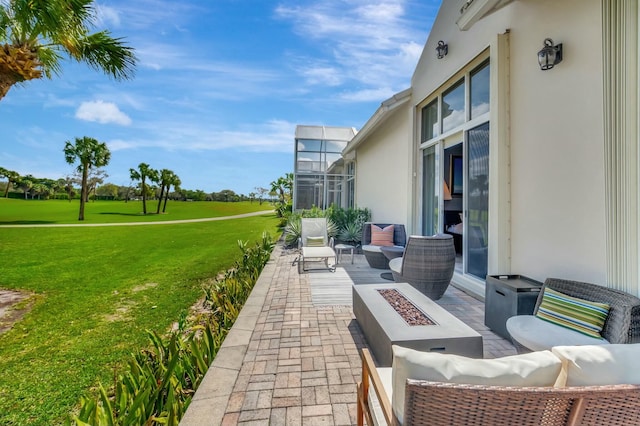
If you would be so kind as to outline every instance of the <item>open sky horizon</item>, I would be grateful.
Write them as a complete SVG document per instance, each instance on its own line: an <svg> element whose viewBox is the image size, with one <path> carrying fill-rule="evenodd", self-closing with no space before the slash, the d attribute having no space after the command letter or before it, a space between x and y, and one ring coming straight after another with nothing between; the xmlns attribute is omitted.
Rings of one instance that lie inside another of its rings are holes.
<svg viewBox="0 0 640 426"><path fill-rule="evenodd" d="M41 178L59 179L73 173L73 168L64 161L63 144L85 135L106 143L111 152L106 181L118 185L130 185L129 170L143 161L155 169L171 169L181 178L183 188L211 193L227 189L247 195L257 187L269 187L270 182L293 170L294 132L297 124L353 127L359 130L385 99L410 86L410 80L442 0L383 0L375 3L365 0L219 0L212 2L201 0L105 0L95 3L98 14L97 30L106 29L135 49L138 60L135 79L119 83L84 65L65 60L61 76L14 86L0 102L0 124L4 130L0 150L0 167Z"/></svg>

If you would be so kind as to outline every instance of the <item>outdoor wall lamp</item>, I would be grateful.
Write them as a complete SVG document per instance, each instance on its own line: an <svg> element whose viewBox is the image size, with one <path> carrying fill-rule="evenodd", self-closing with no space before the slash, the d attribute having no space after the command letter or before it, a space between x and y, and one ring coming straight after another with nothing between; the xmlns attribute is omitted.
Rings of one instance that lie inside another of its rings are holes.
<svg viewBox="0 0 640 426"><path fill-rule="evenodd" d="M563 52L562 43L555 45L552 39L546 38L543 43L543 49L538 52L538 60L541 70L548 70L553 68L557 64L561 62L563 58Z"/></svg>
<svg viewBox="0 0 640 426"><path fill-rule="evenodd" d="M444 58L448 53L448 46L444 41L440 40L436 48L437 54L437 58L440 59Z"/></svg>

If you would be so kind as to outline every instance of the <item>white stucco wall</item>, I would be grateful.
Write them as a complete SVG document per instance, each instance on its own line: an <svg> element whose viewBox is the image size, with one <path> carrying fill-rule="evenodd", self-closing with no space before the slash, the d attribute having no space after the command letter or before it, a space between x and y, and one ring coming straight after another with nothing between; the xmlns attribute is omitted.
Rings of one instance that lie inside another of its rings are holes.
<svg viewBox="0 0 640 426"><path fill-rule="evenodd" d="M364 144L357 149L356 184L356 203L358 207L366 207L370 209L372 214L372 221L377 222L398 223L407 224L409 213L408 209L411 187L410 164L411 127L409 119L410 109L410 102L393 111L384 123L367 140Z"/></svg>
<svg viewBox="0 0 640 426"><path fill-rule="evenodd" d="M510 206L511 218L510 271L488 271L492 273L521 273L540 280L553 276L602 283L606 276L605 249L604 162L602 96L601 30L600 2L579 0L518 0L478 22L468 31L460 31L455 24L461 1L444 1L412 80L414 108L467 63L487 47L494 48L498 35L510 29L510 123ZM552 70L542 72L538 67L536 55L546 37L564 45L564 61ZM435 49L438 39L449 43L449 55L442 60L436 60ZM419 196L414 194L418 208L420 204ZM491 140L493 150L497 141ZM497 60L492 51L491 60Z"/></svg>

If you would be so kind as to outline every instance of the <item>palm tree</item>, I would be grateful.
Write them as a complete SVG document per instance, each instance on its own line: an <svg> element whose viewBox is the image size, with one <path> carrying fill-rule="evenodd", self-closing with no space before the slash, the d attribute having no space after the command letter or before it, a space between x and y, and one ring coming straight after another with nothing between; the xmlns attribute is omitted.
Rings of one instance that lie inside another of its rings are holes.
<svg viewBox="0 0 640 426"><path fill-rule="evenodd" d="M7 184L5 190L4 197L8 199L8 195L11 185L16 186L20 178L20 176L17 172L9 170L4 168L0 168L0 178L7 178Z"/></svg>
<svg viewBox="0 0 640 426"><path fill-rule="evenodd" d="M109 163L111 154L106 144L100 142L95 139L86 136L82 138L76 138L74 145L69 141L66 142L64 152L67 163L72 164L79 160L77 171L82 174L81 188L80 207L78 220L84 220L84 211L86 199L88 194L87 185L88 176L90 171L93 167L99 168L105 166Z"/></svg>
<svg viewBox="0 0 640 426"><path fill-rule="evenodd" d="M165 197L162 212L165 213L170 190L170 187L173 186L175 191L178 191L181 184L181 180L180 179L175 173L172 173L172 175L168 181L167 184Z"/></svg>
<svg viewBox="0 0 640 426"><path fill-rule="evenodd" d="M122 38L113 38L108 30L90 33L90 28L96 19L96 11L93 5L93 0L5 0L0 2L0 99L2 99L13 85L31 80L60 74L63 55L79 62L85 62L91 67L119 80L133 78L136 61L133 49L125 45Z"/></svg>
<svg viewBox="0 0 640 426"><path fill-rule="evenodd" d="M130 176L133 181L140 181L140 185L143 201L143 214L147 215L146 202L146 198L148 189L146 183L147 178L151 181L156 182L158 179L158 174L157 170L152 169L148 164L144 163L140 163L137 170L132 168L130 170Z"/></svg>
<svg viewBox="0 0 640 426"><path fill-rule="evenodd" d="M168 198L169 191L170 187L173 183L173 182L177 177L173 171L167 169L163 169L159 172L160 194L156 214L160 214L161 205L162 207L163 198L165 198L165 190L166 192L166 198ZM166 207L166 200L165 202L165 209ZM163 211L164 214L164 208Z"/></svg>
<svg viewBox="0 0 640 426"><path fill-rule="evenodd" d="M18 187L22 190L23 190L24 195L24 199L27 200L28 198L28 193L31 189L33 185L33 180L29 179L30 175L25 177L20 177L17 183Z"/></svg>

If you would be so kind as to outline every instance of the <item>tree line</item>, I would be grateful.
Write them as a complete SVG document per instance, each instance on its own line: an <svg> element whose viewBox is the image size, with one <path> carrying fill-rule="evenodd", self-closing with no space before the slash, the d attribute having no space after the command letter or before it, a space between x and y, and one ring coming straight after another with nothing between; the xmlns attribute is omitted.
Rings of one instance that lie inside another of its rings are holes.
<svg viewBox="0 0 640 426"><path fill-rule="evenodd" d="M65 197L69 199L79 198L80 204L78 220L84 220L85 203L89 201L92 194L94 200L99 197L110 199L127 201L141 197L143 204L143 215L148 213L147 200L157 200L155 214L165 213L168 199L187 201L222 201L226 202L253 201L257 198L261 204L266 190L246 196L227 189L219 192L207 193L201 190L192 190L180 188L181 181L176 173L168 169L155 170L148 163L140 163L137 167L129 170L131 182L127 187L103 182L109 176L100 168L109 164L111 154L106 144L87 136L66 142L63 150L67 164L77 165L73 174L60 179L38 178L31 175L22 176L14 171L0 167L0 179L5 178L4 197L8 198L11 188L22 191L25 199L44 199Z"/></svg>

